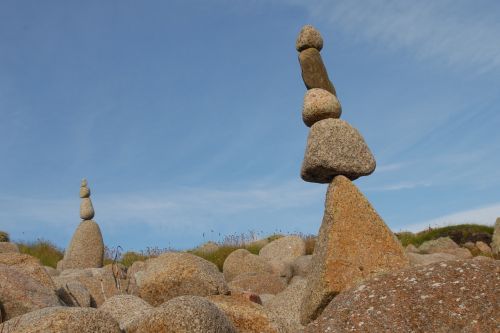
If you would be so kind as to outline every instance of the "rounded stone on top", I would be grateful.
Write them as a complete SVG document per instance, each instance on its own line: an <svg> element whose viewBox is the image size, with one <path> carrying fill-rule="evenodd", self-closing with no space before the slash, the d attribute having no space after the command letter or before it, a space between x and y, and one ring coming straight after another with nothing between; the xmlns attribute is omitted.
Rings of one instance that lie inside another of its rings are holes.
<svg viewBox="0 0 500 333"><path fill-rule="evenodd" d="M79 192L80 198L89 198L90 196L90 189L87 187L81 187Z"/></svg>
<svg viewBox="0 0 500 333"><path fill-rule="evenodd" d="M305 49L310 48L314 48L320 51L323 46L323 40L320 32L311 25L305 25L301 30L297 38L296 43L296 48L299 52Z"/></svg>
<svg viewBox="0 0 500 333"><path fill-rule="evenodd" d="M336 96L328 91L320 88L314 88L307 91L304 97L304 102L302 116L304 122L309 128L315 123L321 120L329 118L339 118L342 112L340 103Z"/></svg>
<svg viewBox="0 0 500 333"><path fill-rule="evenodd" d="M87 187L87 179L83 178L81 182L81 187Z"/></svg>

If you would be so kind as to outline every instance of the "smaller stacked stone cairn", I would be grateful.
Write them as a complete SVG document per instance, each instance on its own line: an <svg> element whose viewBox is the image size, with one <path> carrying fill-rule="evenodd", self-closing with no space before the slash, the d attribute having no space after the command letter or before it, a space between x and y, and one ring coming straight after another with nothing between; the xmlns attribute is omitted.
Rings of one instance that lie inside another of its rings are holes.
<svg viewBox="0 0 500 333"><path fill-rule="evenodd" d="M93 206L90 197L90 190L87 184L87 180L83 179L81 183L80 192L81 203L80 208L80 216L82 221L76 230L68 247L65 252L64 258L58 265L58 270L69 269L99 268L103 267L104 245L101 232L98 224L92 220L95 214Z"/></svg>
<svg viewBox="0 0 500 333"><path fill-rule="evenodd" d="M296 44L304 83L308 90L305 95L302 116L304 122L310 129L301 174L302 180L318 183L329 183L325 204L324 216L313 255L305 293L301 306L301 323L305 325L318 317L328 303L340 292L376 274L401 268L408 265L408 260L402 247L396 238L360 191L351 181L370 174L375 170L376 162L371 152L360 133L347 122L339 119L342 111L334 86L330 80L320 54L324 42L318 30L307 24L300 32Z"/></svg>

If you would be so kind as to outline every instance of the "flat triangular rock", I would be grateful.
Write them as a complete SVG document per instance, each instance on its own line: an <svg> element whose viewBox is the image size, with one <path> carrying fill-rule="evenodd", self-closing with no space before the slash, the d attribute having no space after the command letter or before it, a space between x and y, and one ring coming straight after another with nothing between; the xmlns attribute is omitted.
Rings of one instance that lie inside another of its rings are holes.
<svg viewBox="0 0 500 333"><path fill-rule="evenodd" d="M400 243L365 197L349 179L343 176L336 176L328 188L325 204L325 211L311 263L312 270L308 276L306 291L301 308L301 323L306 324L315 319L335 295L363 280L376 274L400 269L408 265L408 260Z"/></svg>

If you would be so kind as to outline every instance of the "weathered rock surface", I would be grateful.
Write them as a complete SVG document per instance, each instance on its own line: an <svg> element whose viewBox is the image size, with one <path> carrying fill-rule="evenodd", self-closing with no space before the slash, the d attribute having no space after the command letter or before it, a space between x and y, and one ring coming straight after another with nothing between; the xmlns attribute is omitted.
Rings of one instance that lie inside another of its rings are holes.
<svg viewBox="0 0 500 333"><path fill-rule="evenodd" d="M279 293L265 304L265 308L277 318L280 318L282 323L284 323L284 332L290 333L294 333L303 327L300 322L300 310L304 295L307 282L306 279L297 279L292 283L283 291Z"/></svg>
<svg viewBox="0 0 500 333"><path fill-rule="evenodd" d="M305 124L309 127L318 121L329 118L339 118L341 114L341 106L336 96L328 91L318 88L314 88L307 91L304 98L304 103L302 113L302 117Z"/></svg>
<svg viewBox="0 0 500 333"><path fill-rule="evenodd" d="M375 277L338 295L333 300L318 319L307 327L305 332L387 332L495 332L499 330L500 312L499 294L500 286L500 262L492 260L483 261L465 260L436 263L426 266L416 266L388 274Z"/></svg>
<svg viewBox="0 0 500 333"><path fill-rule="evenodd" d="M231 290L252 292L258 294L275 294L280 292L285 289L287 285L286 282L277 275L273 274L265 273L258 273L244 273L239 275L231 281L228 285Z"/></svg>
<svg viewBox="0 0 500 333"><path fill-rule="evenodd" d="M301 175L302 179L309 182L324 183L329 183L336 175L342 175L352 180L371 174L375 170L376 162L371 152L360 133L354 128L343 120L330 118L319 121L312 125L308 138L306 150L302 166Z"/></svg>
<svg viewBox="0 0 500 333"><path fill-rule="evenodd" d="M83 220L90 220L94 217L95 213L92 203L90 198L85 198L85 197L81 199L80 212L80 218Z"/></svg>
<svg viewBox="0 0 500 333"><path fill-rule="evenodd" d="M459 245L454 242L450 237L441 237L436 239L427 241L421 244L418 249L420 253L424 254L435 253L447 253L444 251L451 250L459 249Z"/></svg>
<svg viewBox="0 0 500 333"><path fill-rule="evenodd" d="M3 264L0 264L0 300L2 307L2 314L3 320L8 320L14 317L42 308L62 305L54 290L42 284L33 277L27 274L20 269Z"/></svg>
<svg viewBox="0 0 500 333"><path fill-rule="evenodd" d="M139 290L141 278L144 274L146 267L146 263L142 261L135 261L127 270L127 281L128 283L126 288L126 292L133 295L139 296L140 292Z"/></svg>
<svg viewBox="0 0 500 333"><path fill-rule="evenodd" d="M85 308L63 307L58 306L54 307L46 308L31 312L10 320L0 325L0 332L11 333L100 333L120 333L119 324L108 315L92 308Z"/></svg>
<svg viewBox="0 0 500 333"><path fill-rule="evenodd" d="M407 253L418 253L418 249L415 245L411 244L410 244L406 246L405 251Z"/></svg>
<svg viewBox="0 0 500 333"><path fill-rule="evenodd" d="M296 41L296 48L299 52L305 49L310 48L314 48L321 52L323 45L323 40L321 36L320 32L311 25L304 25L300 31Z"/></svg>
<svg viewBox="0 0 500 333"><path fill-rule="evenodd" d="M303 81L307 89L320 88L326 90L335 95L336 95L335 89L328 76L328 74L323 62L320 54L318 50L314 48L307 48L299 53L299 61L301 68Z"/></svg>
<svg viewBox="0 0 500 333"><path fill-rule="evenodd" d="M277 239L264 246L259 252L259 256L263 258L268 260L272 260L291 261L300 256L305 255L305 245L304 240L297 236L286 236Z"/></svg>
<svg viewBox="0 0 500 333"><path fill-rule="evenodd" d="M241 297L217 295L215 296L209 296L208 299L218 307L231 321L238 332L243 333L276 333L281 332L280 325L275 322L268 314L262 305L257 304Z"/></svg>
<svg viewBox="0 0 500 333"><path fill-rule="evenodd" d="M118 322L121 329L127 331L132 322L152 311L154 308L149 304L137 296L131 295L117 295L106 300L99 308L99 310L108 314L116 321Z"/></svg>
<svg viewBox="0 0 500 333"><path fill-rule="evenodd" d="M311 265L312 255L304 255L294 259L292 266L293 276L297 276L306 277L309 273L311 270Z"/></svg>
<svg viewBox="0 0 500 333"><path fill-rule="evenodd" d="M236 333L237 331L228 317L214 304L205 298L197 296L181 296L172 299L146 314L137 318L129 326L128 333L208 333Z"/></svg>
<svg viewBox="0 0 500 333"><path fill-rule="evenodd" d="M52 267L48 266L44 266L44 268L49 276L58 276L60 273L60 271Z"/></svg>
<svg viewBox="0 0 500 333"><path fill-rule="evenodd" d="M456 256L448 253L442 253L422 254L410 252L406 254L409 259L410 263L410 264L414 266L417 265L428 265L437 262L447 261L451 260L455 260L460 259Z"/></svg>
<svg viewBox="0 0 500 333"><path fill-rule="evenodd" d="M497 256L500 256L500 218L497 218L494 229L494 231L491 244L492 253Z"/></svg>
<svg viewBox="0 0 500 333"><path fill-rule="evenodd" d="M50 289L54 289L55 286L50 275L49 275L44 267L37 258L34 257L27 254L15 253L0 253L0 264L4 264L17 269L28 275L37 281L44 286Z"/></svg>
<svg viewBox="0 0 500 333"><path fill-rule="evenodd" d="M75 281L81 282L91 295L91 307L97 307L104 303L106 299L116 295L123 294L125 291L126 281L115 276L108 270L102 268L98 269L94 268L92 269L79 269L65 270L58 276L53 278L54 282L60 287L64 287L68 283Z"/></svg>
<svg viewBox="0 0 500 333"><path fill-rule="evenodd" d="M400 243L364 196L350 180L343 176L337 176L329 186L326 197L324 214L311 264L312 269L309 275L304 299L302 304L301 323L305 324L317 317L334 296L361 281L379 273L393 271L409 265L408 259Z"/></svg>
<svg viewBox="0 0 500 333"><path fill-rule="evenodd" d="M283 260L276 259L272 260L267 261L271 266L273 270L273 274L277 275L278 276L287 284L292 277L293 275L292 261L290 260Z"/></svg>
<svg viewBox="0 0 500 333"><path fill-rule="evenodd" d="M0 242L0 253L19 253L19 249L17 245L17 244L10 242Z"/></svg>
<svg viewBox="0 0 500 333"><path fill-rule="evenodd" d="M225 294L229 293L229 289L222 275L214 264L194 255L187 253L178 253L172 252L163 254L157 258L148 261L140 283L140 297L154 306L157 306L175 297L185 295L207 296L218 294Z"/></svg>
<svg viewBox="0 0 500 333"><path fill-rule="evenodd" d="M87 268L99 268L103 266L104 246L101 232L97 222L90 220L85 220L80 223L74 234L67 250L66 250L62 265L62 269L70 269L74 268L78 269Z"/></svg>
<svg viewBox="0 0 500 333"><path fill-rule="evenodd" d="M487 255L491 255L492 253L492 249L485 243L481 241L477 241L475 244L475 245L479 251L483 254Z"/></svg>
<svg viewBox="0 0 500 333"><path fill-rule="evenodd" d="M90 293L85 286L80 281L77 280L73 281L69 281L61 285L56 285L56 292L58 296L65 304L69 306L80 307L89 307L93 304L91 303L92 298Z"/></svg>
<svg viewBox="0 0 500 333"><path fill-rule="evenodd" d="M232 281L235 277L244 273L269 273L271 274L275 272L272 266L263 258L259 256L252 254L248 250L244 249L239 249L234 251L228 256L224 262L223 267L223 273L226 281L228 282Z"/></svg>

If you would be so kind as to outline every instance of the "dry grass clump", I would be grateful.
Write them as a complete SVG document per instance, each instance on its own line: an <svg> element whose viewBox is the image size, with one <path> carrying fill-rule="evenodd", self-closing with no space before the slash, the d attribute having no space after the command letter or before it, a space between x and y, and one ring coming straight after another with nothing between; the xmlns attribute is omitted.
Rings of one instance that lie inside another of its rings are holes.
<svg viewBox="0 0 500 333"><path fill-rule="evenodd" d="M63 258L63 250L58 247L50 241L41 239L37 239L36 241L32 242L18 242L17 244L21 253L28 254L39 259L43 265L52 267L56 269L57 262Z"/></svg>
<svg viewBox="0 0 500 333"><path fill-rule="evenodd" d="M9 234L7 232L1 231L0 232L0 242L9 242L10 240Z"/></svg>

